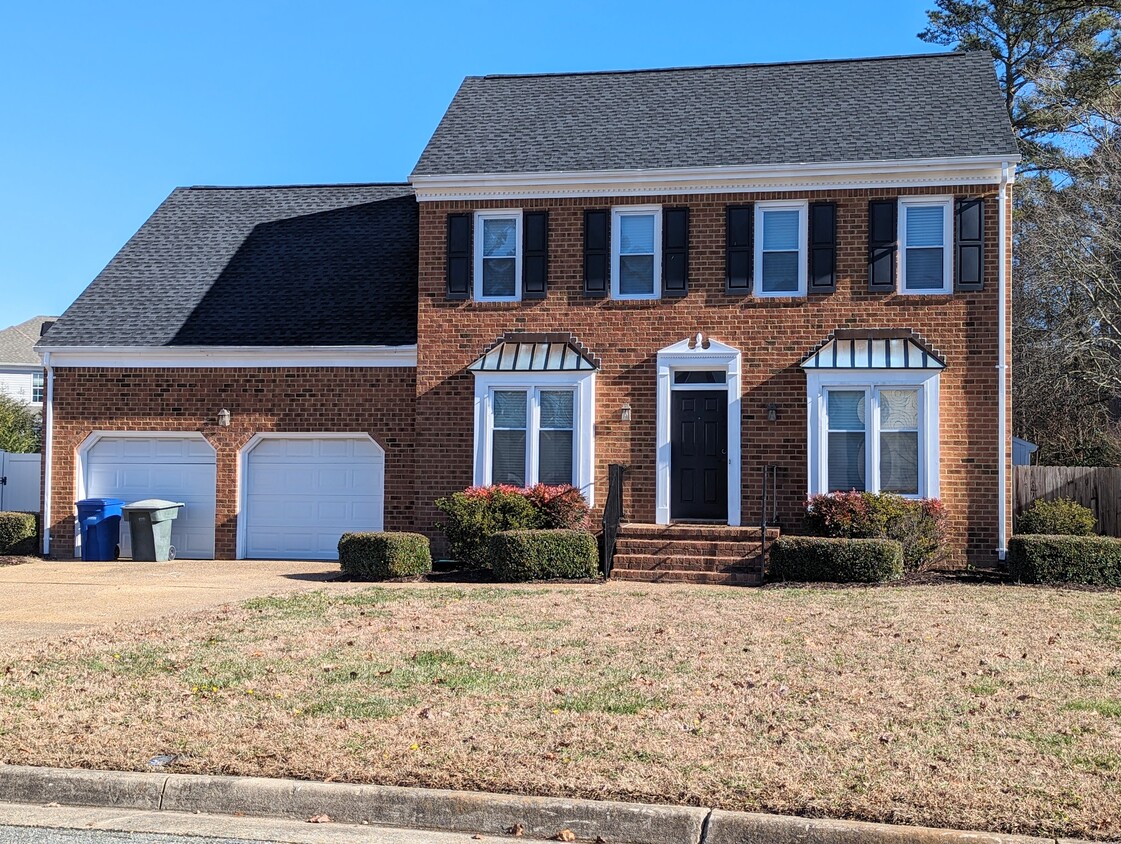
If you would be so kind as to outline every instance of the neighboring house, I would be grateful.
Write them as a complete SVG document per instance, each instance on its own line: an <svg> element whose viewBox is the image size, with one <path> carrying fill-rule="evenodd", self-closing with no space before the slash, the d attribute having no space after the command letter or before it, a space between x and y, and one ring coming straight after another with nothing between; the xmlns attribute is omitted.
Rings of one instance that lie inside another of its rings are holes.
<svg viewBox="0 0 1121 844"><path fill-rule="evenodd" d="M749 582L703 541L758 542L761 518L797 530L808 493L855 488L944 500L957 561L990 564L1003 553L1009 527L1008 204L1017 148L988 54L977 52L877 59L602 73L480 77L465 80L415 168L408 186L176 191L63 317L43 346L54 382L47 523L54 555L73 553L73 499L107 491L134 466L173 465L134 490L184 499L173 479L191 476L200 496L197 551L222 557L329 556L342 528L414 528L436 536L434 499L472 484L573 482L602 511L609 464L626 465L620 503L634 531L616 570L629 576ZM384 269L382 241L414 256ZM390 227L375 210L389 203L402 209Z"/></svg>
<svg viewBox="0 0 1121 844"><path fill-rule="evenodd" d="M5 393L28 405L39 415L42 411L45 388L45 374L42 362L35 346L42 334L58 318L49 316L38 316L0 331L0 392Z"/></svg>

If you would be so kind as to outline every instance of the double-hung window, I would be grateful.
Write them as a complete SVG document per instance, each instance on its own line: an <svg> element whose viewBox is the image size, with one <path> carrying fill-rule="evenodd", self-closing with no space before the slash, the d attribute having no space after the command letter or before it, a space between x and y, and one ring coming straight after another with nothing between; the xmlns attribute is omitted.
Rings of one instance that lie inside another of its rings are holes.
<svg viewBox="0 0 1121 844"><path fill-rule="evenodd" d="M41 404L44 400L44 393L45 391L44 382L45 377L43 372L38 371L32 374L31 402Z"/></svg>
<svg viewBox="0 0 1121 844"><path fill-rule="evenodd" d="M758 202L755 211L755 296L806 296L808 271L806 252L808 205L804 202Z"/></svg>
<svg viewBox="0 0 1121 844"><path fill-rule="evenodd" d="M938 435L925 429L923 417L923 388L918 385L882 385L829 387L825 389L824 404L825 492L852 490L891 493L912 497L925 496L924 437Z"/></svg>
<svg viewBox="0 0 1121 844"><path fill-rule="evenodd" d="M901 272L900 277L900 292L908 294L939 294L952 292L953 197L905 197L900 199L899 230Z"/></svg>
<svg viewBox="0 0 1121 844"><path fill-rule="evenodd" d="M490 210L477 212L475 218L474 299L485 301L516 301L521 298L522 256L521 244L522 214L520 210Z"/></svg>
<svg viewBox="0 0 1121 844"><path fill-rule="evenodd" d="M655 299L660 297L661 289L662 231L661 208L654 206L614 208L612 214L612 236L611 294L614 299Z"/></svg>
<svg viewBox="0 0 1121 844"><path fill-rule="evenodd" d="M554 485L574 484L575 422L575 390L571 388L517 387L503 387L490 390L491 426L489 441L490 471L489 483L528 486L538 483Z"/></svg>

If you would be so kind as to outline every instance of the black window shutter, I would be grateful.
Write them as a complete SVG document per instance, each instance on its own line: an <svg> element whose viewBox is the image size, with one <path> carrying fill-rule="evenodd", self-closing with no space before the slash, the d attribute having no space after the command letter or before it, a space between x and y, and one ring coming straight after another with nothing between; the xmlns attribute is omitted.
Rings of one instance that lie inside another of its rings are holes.
<svg viewBox="0 0 1121 844"><path fill-rule="evenodd" d="M663 211L663 247L662 292L665 297L684 297L688 291L688 208L670 208Z"/></svg>
<svg viewBox="0 0 1121 844"><path fill-rule="evenodd" d="M983 289L983 199L959 199L956 204L955 225L955 289L959 291L979 291Z"/></svg>
<svg viewBox="0 0 1121 844"><path fill-rule="evenodd" d="M608 214L607 210L586 210L584 217L585 228L584 235L584 292L587 297L605 297L608 293L608 263L609 259Z"/></svg>
<svg viewBox="0 0 1121 844"><path fill-rule="evenodd" d="M810 203L809 248L810 272L809 293L833 293L836 288L835 255L836 249L836 204L827 202Z"/></svg>
<svg viewBox="0 0 1121 844"><path fill-rule="evenodd" d="M869 205L869 289L874 292L892 292L896 289L897 221L897 202L893 200L871 201Z"/></svg>
<svg viewBox="0 0 1121 844"><path fill-rule="evenodd" d="M472 255L471 252L471 215L463 213L447 215L447 299L467 299L470 295Z"/></svg>
<svg viewBox="0 0 1121 844"><path fill-rule="evenodd" d="M542 299L546 297L547 287L548 247L548 212L544 211L524 212L523 219L523 299Z"/></svg>
<svg viewBox="0 0 1121 844"><path fill-rule="evenodd" d="M753 246L754 213L752 204L740 206L728 206L726 210L726 292L730 294L749 294L751 290L754 257Z"/></svg>

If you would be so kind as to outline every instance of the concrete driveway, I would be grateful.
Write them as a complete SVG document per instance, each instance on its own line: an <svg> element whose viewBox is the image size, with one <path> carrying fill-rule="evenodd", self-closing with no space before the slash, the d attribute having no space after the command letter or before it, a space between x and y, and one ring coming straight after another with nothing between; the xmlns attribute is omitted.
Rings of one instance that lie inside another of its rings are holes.
<svg viewBox="0 0 1121 844"><path fill-rule="evenodd" d="M167 562L128 562L96 563L76 561L39 561L0 568L0 646L22 640L61 635L96 626L182 613L258 596L318 589L339 573L338 562L274 561L201 561L179 560ZM357 588L362 584L338 584L337 588Z"/></svg>

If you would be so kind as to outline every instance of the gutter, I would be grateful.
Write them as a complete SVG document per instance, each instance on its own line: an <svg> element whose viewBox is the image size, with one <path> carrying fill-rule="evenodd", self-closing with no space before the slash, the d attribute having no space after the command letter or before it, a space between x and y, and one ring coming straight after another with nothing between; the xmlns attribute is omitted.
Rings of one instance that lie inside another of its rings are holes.
<svg viewBox="0 0 1121 844"><path fill-rule="evenodd" d="M44 439L43 460L44 464L43 487L43 497L41 511L41 526L42 552L45 557L50 554L50 539L52 479L53 431L53 408L54 372L51 362L51 352L46 350L43 354L43 365L47 372L46 391L43 411L44 429Z"/></svg>
<svg viewBox="0 0 1121 844"><path fill-rule="evenodd" d="M1008 504L1007 472L1008 457L1007 414L1008 365L1007 360L1007 322L1008 256L1009 246L1007 237L1008 213L1008 188L1012 181L1012 166L1005 160L1001 165L1000 192L998 199L999 240L998 265L998 348L997 361L998 421L997 426L998 492L997 559L1004 562L1007 555L1007 526Z"/></svg>

